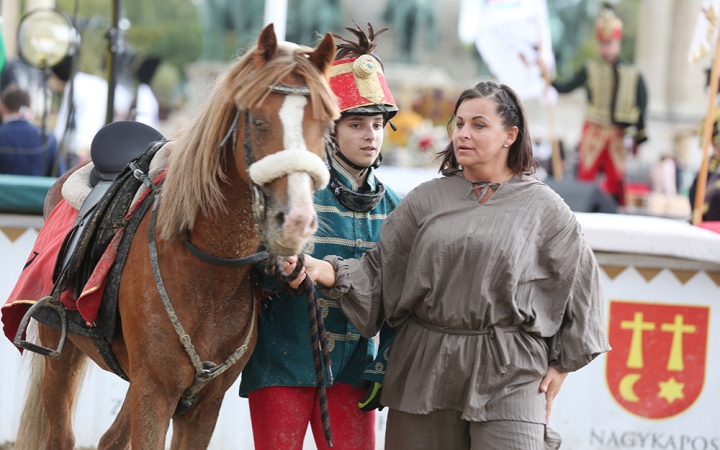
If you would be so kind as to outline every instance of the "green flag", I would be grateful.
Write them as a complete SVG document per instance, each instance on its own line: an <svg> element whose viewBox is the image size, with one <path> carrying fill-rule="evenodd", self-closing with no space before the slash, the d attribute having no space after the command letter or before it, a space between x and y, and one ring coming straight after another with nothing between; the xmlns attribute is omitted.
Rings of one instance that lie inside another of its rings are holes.
<svg viewBox="0 0 720 450"><path fill-rule="evenodd" d="M0 73L3 70L6 62L6 55L4 45L4 41L2 33L2 28L0 25Z"/></svg>

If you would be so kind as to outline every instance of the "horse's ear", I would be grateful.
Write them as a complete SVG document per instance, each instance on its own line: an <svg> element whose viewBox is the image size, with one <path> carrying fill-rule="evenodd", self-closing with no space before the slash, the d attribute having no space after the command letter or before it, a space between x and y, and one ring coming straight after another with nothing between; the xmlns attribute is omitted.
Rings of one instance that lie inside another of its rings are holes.
<svg viewBox="0 0 720 450"><path fill-rule="evenodd" d="M309 59L322 73L327 74L327 70L333 64L335 53L335 42L333 37L330 33L326 33L325 37L314 51L309 55Z"/></svg>
<svg viewBox="0 0 720 450"><path fill-rule="evenodd" d="M258 67L262 67L276 55L278 47L277 38L274 29L274 25L271 23L264 28L260 34L258 41L256 53L256 62Z"/></svg>

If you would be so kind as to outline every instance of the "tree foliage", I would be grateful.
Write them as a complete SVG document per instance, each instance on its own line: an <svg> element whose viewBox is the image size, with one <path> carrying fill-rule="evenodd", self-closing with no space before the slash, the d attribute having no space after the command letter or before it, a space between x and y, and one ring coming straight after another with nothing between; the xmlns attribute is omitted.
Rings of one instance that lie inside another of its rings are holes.
<svg viewBox="0 0 720 450"><path fill-rule="evenodd" d="M128 50L136 54L136 60L142 60L145 56L156 55L162 57L164 62L182 68L186 63L197 60L201 47L201 36L196 7L191 0L168 0L158 1L136 0L121 0L121 17L129 21L130 27L123 35ZM81 71L92 73L101 73L108 43L106 36L110 26L113 4L111 0L79 0L78 24L82 37L81 56L79 67ZM56 6L70 16L74 16L76 0L57 0Z"/></svg>

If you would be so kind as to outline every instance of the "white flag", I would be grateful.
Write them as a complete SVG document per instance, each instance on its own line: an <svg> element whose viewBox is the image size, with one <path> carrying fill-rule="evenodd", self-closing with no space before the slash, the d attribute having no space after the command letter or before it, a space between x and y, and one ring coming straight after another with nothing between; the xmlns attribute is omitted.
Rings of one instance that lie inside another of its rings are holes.
<svg viewBox="0 0 720 450"><path fill-rule="evenodd" d="M688 59L691 64L694 63L712 51L716 42L720 28L718 21L720 14L720 0L703 0L701 6L688 54Z"/></svg>
<svg viewBox="0 0 720 450"><path fill-rule="evenodd" d="M477 49L493 74L499 82L507 85L514 89L522 99L539 98L551 103L555 102L557 94L553 88L546 88L546 83L542 76L539 63L542 62L550 74L554 73L555 63L551 40L547 5L545 0L487 0L482 4L476 43Z"/></svg>
<svg viewBox="0 0 720 450"><path fill-rule="evenodd" d="M478 22L481 15L483 0L461 0L459 9L458 32L458 37L461 43L465 45L469 45L475 43L477 32L478 34Z"/></svg>

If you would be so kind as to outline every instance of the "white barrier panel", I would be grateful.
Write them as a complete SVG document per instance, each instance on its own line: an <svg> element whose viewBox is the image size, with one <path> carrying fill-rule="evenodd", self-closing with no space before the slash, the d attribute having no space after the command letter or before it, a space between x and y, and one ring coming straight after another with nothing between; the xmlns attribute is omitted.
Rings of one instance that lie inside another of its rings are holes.
<svg viewBox="0 0 720 450"><path fill-rule="evenodd" d="M563 449L580 450L633 449L720 450L720 337L720 235L671 220L595 214L577 214L578 218L602 268L609 336L613 350L567 378L555 404L550 425L563 435ZM122 402L128 384L114 375L101 370L93 364L84 383L74 424L78 446L94 446L112 422ZM0 444L15 439L22 406L27 374L17 350L4 338L0 338L0 418ZM238 382L227 391L210 449L253 449L252 436L247 401L237 396ZM34 228L9 227L0 219L0 299L7 299L38 235ZM382 449L387 409L378 415L378 449ZM305 440L304 449L316 448L309 432Z"/></svg>
<svg viewBox="0 0 720 450"><path fill-rule="evenodd" d="M102 435L111 425L122 404L128 384L117 376L99 369L94 363L88 362L91 366L87 373L78 401L78 407L73 421L77 447L95 447ZM5 337L0 336L0 359L2 366L0 373L0 443L15 442L23 404L28 374L28 363ZM247 400L239 397L239 378L226 393L210 446L210 450L243 449L250 450L254 448ZM35 227L7 226L7 219L0 218L0 302L5 303L32 249L41 220L35 220ZM384 428L387 409L377 415L378 450L383 450ZM307 450L315 449L312 433L309 429L302 447ZM167 442L168 449L172 432L168 431Z"/></svg>
<svg viewBox="0 0 720 450"><path fill-rule="evenodd" d="M612 351L567 378L555 404L550 425L563 435L563 449L641 449L716 450L720 449L720 301L720 235L683 224L662 219L616 217L601 215L578 215L585 234L594 249L603 248L596 256L602 268L608 330ZM645 253L628 253L642 247Z"/></svg>

